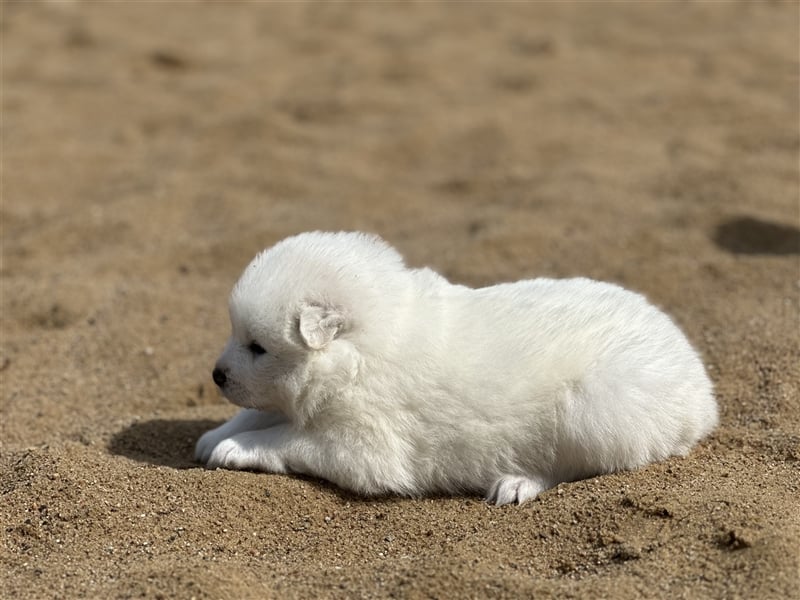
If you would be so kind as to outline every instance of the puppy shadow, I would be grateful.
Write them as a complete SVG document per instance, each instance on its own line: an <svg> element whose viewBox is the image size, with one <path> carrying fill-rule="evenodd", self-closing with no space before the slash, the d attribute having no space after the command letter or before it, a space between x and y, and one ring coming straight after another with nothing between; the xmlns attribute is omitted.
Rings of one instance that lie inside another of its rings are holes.
<svg viewBox="0 0 800 600"><path fill-rule="evenodd" d="M342 488L324 479L299 473L291 472L278 475L304 482L318 489L324 493L337 498L339 502L355 505L366 505L385 508L400 507L413 503L427 502L456 503L463 505L476 504L481 505L487 503L479 493L466 491L459 493L430 493L418 496L404 496L388 492L371 495L360 495L356 493ZM376 518L380 519L385 517L386 513L382 513Z"/></svg>
<svg viewBox="0 0 800 600"><path fill-rule="evenodd" d="M792 225L764 221L748 216L741 216L720 223L716 228L713 239L717 246L734 254L800 255L800 229Z"/></svg>
<svg viewBox="0 0 800 600"><path fill-rule="evenodd" d="M220 425L222 421L202 420L174 420L157 419L148 421L134 423L113 435L108 445L109 451L113 454L127 457L139 462L171 467L177 469L197 468L202 465L194 461L194 447L197 440L203 433Z"/></svg>

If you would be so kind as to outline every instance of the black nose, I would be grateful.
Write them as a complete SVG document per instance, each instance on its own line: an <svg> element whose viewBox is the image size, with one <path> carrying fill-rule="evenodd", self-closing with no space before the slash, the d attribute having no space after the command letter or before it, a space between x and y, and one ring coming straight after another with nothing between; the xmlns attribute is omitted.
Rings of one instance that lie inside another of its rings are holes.
<svg viewBox="0 0 800 600"><path fill-rule="evenodd" d="M214 368L212 373L212 377L214 381L218 386L223 387L227 380L226 374L222 369L218 368Z"/></svg>

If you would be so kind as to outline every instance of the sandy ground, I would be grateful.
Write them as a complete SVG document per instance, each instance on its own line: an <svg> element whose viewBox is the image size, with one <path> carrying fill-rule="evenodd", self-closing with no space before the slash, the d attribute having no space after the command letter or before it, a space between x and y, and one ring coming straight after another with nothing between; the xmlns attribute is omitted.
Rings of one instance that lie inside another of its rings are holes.
<svg viewBox="0 0 800 600"><path fill-rule="evenodd" d="M706 2L443 4L4 3L2 21L2 285L0 507L0 595L4 598L319 598L323 597L800 598L800 422L798 132L798 4ZM234 413L210 382L210 369L228 333L225 297L253 253L294 232L314 229L364 229L384 235L416 265L430 265L457 282L478 285L527 277L585 275L640 290L675 317L705 357L721 405L721 428L689 456L637 471L563 485L520 507L492 508L477 498L361 500L310 478L205 470L192 462L193 443L201 433Z"/></svg>

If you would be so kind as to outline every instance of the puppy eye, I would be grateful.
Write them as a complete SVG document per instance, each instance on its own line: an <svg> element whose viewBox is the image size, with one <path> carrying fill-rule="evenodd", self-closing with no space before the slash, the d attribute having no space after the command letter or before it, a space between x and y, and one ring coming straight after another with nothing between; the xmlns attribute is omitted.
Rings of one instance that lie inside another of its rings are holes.
<svg viewBox="0 0 800 600"><path fill-rule="evenodd" d="M248 350L254 355L261 355L267 352L266 351L261 345L260 345L256 342L252 342L248 347Z"/></svg>

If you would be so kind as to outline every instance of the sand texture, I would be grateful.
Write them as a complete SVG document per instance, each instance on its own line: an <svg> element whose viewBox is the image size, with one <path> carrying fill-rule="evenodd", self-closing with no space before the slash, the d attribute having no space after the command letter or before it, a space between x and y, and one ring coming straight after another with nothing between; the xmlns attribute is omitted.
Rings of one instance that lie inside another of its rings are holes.
<svg viewBox="0 0 800 600"><path fill-rule="evenodd" d="M680 598L800 599L800 206L798 202L798 3L754 2L359 3L5 2L2 17L2 338L0 342L0 597L5 598ZM429 265L458 283L480 285L539 276L587 276L616 282L644 293L674 317L703 355L719 396L721 426L689 456L631 472L560 485L521 507L490 508L479 497L361 500L313 478L204 470L191 459L197 436L235 413L211 383L210 370L228 335L227 296L241 269L257 251L292 233L320 228L376 231L401 250L413 266Z"/></svg>

